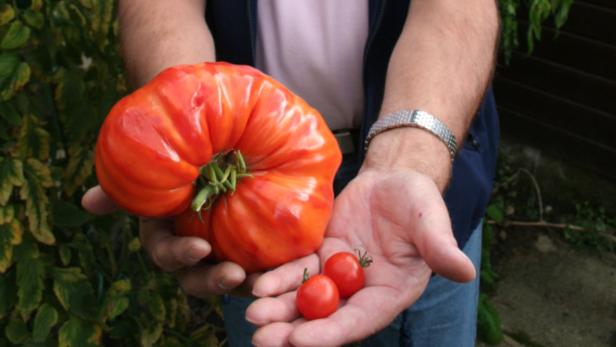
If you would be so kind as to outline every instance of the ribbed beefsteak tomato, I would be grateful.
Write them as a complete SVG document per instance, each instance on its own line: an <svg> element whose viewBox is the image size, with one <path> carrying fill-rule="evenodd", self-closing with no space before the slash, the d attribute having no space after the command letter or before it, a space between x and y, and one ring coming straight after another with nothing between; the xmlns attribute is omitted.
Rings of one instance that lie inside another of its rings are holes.
<svg viewBox="0 0 616 347"><path fill-rule="evenodd" d="M218 259L236 262L250 272L267 269L313 252L321 243L333 206L333 179L342 158L335 138L318 112L275 80L250 67L221 63L203 63L168 68L146 85L120 100L112 109L101 129L96 147L96 173L102 188L120 207L136 215L152 217L175 217L175 232L180 235L197 236L209 240Z"/></svg>

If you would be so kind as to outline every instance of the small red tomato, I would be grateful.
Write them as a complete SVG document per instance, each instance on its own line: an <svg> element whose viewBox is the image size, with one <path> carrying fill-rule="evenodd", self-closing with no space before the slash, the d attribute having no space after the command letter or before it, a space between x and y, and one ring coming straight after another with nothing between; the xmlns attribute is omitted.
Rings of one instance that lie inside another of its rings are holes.
<svg viewBox="0 0 616 347"><path fill-rule="evenodd" d="M297 309L303 317L309 320L324 318L330 315L338 308L339 300L339 291L334 282L329 277L322 275L315 275L304 281L297 291L296 302ZM304 278L307 278L307 272L304 272Z"/></svg>
<svg viewBox="0 0 616 347"><path fill-rule="evenodd" d="M347 298L351 296L365 286L365 276L363 268L367 267L373 260L364 253L363 255L358 252L358 255L348 252L338 252L328 258L324 266L323 274L331 278L335 283L339 290L341 298Z"/></svg>

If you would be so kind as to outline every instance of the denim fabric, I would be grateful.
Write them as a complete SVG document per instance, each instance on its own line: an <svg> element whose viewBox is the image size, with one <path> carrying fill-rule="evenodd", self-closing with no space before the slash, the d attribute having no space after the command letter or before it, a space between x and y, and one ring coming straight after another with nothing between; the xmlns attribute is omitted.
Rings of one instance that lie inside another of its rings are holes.
<svg viewBox="0 0 616 347"><path fill-rule="evenodd" d="M477 311L479 292L479 274L473 282L462 284L456 283L437 275L432 277L426 290L414 305L400 314L393 323L382 331L368 338L362 342L361 347L403 346L408 347L445 347L449 346L464 347L470 347L475 346ZM474 231L462 250L472 260L478 275L480 271L482 236L482 222Z"/></svg>
<svg viewBox="0 0 616 347"><path fill-rule="evenodd" d="M477 308L479 291L479 276L474 281L464 284L455 283L437 275L432 277L426 290L416 303L402 313L387 327L378 333L362 341L361 346L366 347L386 347L393 346L416 347L447 347L454 346L458 347L475 346ZM222 306L229 345L231 347L238 347L251 346L251 337L256 329L244 319L246 307L253 301L249 298L224 296ZM463 250L472 261L479 275L481 256L482 223L480 223L467 242Z"/></svg>

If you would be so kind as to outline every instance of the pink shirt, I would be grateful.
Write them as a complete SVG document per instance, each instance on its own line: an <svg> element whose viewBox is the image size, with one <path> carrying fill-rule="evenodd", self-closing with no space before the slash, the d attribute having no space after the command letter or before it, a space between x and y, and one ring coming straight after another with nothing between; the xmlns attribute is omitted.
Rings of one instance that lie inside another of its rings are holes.
<svg viewBox="0 0 616 347"><path fill-rule="evenodd" d="M364 48L368 32L368 0L343 1L339 0L259 0L258 5L258 25L257 32L256 67L280 81L321 112L331 129L345 129L359 126L363 109L363 93L362 72Z"/></svg>

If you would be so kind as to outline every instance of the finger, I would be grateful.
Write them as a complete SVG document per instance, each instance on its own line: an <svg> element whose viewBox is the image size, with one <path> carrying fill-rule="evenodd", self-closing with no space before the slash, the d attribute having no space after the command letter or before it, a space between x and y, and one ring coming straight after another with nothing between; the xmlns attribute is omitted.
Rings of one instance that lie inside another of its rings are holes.
<svg viewBox="0 0 616 347"><path fill-rule="evenodd" d="M246 278L246 273L239 265L231 262L223 262L215 265L200 265L179 271L177 275L180 285L186 294L200 298L204 298L210 295L215 295L224 294L229 292L243 283Z"/></svg>
<svg viewBox="0 0 616 347"><path fill-rule="evenodd" d="M299 315L295 305L296 291L292 291L275 298L269 297L258 299L249 305L246 311L246 319L255 325L262 326L275 322L289 322L299 317Z"/></svg>
<svg viewBox="0 0 616 347"><path fill-rule="evenodd" d="M144 218L140 218L140 235L142 244L144 248L149 254L153 262L164 271L171 272L186 266L190 266L196 264L211 253L211 247L209 243L201 238L193 237L182 237L173 235L171 222L167 220Z"/></svg>
<svg viewBox="0 0 616 347"><path fill-rule="evenodd" d="M90 212L96 214L107 214L112 212L117 209L117 205L107 196L99 185L91 188L86 192L82 198L81 203L84 208Z"/></svg>
<svg viewBox="0 0 616 347"><path fill-rule="evenodd" d="M413 235L415 244L422 257L430 268L435 272L442 276L458 282L467 282L475 278L476 272L473 264L469 258L460 250L455 239L451 228L451 224L446 206L443 200L439 198L437 199L426 199L422 202L422 206L415 211L417 211L415 227ZM433 195L441 197L435 185L433 187L426 187L426 189L434 189L434 192L427 192L427 196Z"/></svg>
<svg viewBox="0 0 616 347"><path fill-rule="evenodd" d="M273 270L266 272L255 281L252 292L256 297L275 296L287 292L296 288L300 285L303 279L304 268L311 274L315 274L319 272L319 260L316 254L312 254L285 264Z"/></svg>
<svg viewBox="0 0 616 347"><path fill-rule="evenodd" d="M390 287L367 287L358 292L343 306L329 317L305 322L294 329L288 339L293 346L337 346L359 340L375 333L389 324L402 309L406 305L416 300L426 286L415 283L409 283L409 287L402 291L397 290ZM427 283L428 272L423 275Z"/></svg>
<svg viewBox="0 0 616 347"><path fill-rule="evenodd" d="M258 329L253 335L252 344L258 347L263 346L270 346L274 347L281 346L291 346L289 338L295 327L304 322L302 318L292 323L284 322L278 322L267 325Z"/></svg>

